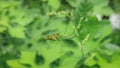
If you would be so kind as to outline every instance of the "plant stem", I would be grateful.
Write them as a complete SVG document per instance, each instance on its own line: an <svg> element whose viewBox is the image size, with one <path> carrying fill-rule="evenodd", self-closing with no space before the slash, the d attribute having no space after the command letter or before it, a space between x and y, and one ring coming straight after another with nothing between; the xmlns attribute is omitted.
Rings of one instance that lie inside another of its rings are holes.
<svg viewBox="0 0 120 68"><path fill-rule="evenodd" d="M84 65L85 60L84 51L84 46L83 48L84 42L82 41L81 43L79 40L78 45L80 46L82 58L82 62L81 65ZM78 24L78 26L74 28L75 30L76 37L77 35L79 39L80 37L80 35L78 30L80 29L81 24L80 24L83 19L84 18L81 18ZM85 40L86 42L86 39Z"/></svg>
<svg viewBox="0 0 120 68"><path fill-rule="evenodd" d="M3 53L1 43L0 46L0 66L1 64L2 62L3 64Z"/></svg>

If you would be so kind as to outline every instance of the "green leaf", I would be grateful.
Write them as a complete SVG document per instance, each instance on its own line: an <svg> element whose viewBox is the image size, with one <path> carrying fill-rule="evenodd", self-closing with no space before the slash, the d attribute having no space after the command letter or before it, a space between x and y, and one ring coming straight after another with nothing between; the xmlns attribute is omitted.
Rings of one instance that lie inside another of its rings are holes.
<svg viewBox="0 0 120 68"><path fill-rule="evenodd" d="M0 32L2 32L6 30L6 28L4 27L0 27Z"/></svg>
<svg viewBox="0 0 120 68"><path fill-rule="evenodd" d="M12 59L14 60L8 60L7 63L11 68L25 68L22 64L21 65L17 59Z"/></svg>
<svg viewBox="0 0 120 68"><path fill-rule="evenodd" d="M20 18L17 20L17 23L23 26L25 26L29 24L29 22L30 24L32 20L33 22L33 17L32 17L28 16L30 17Z"/></svg>
<svg viewBox="0 0 120 68"><path fill-rule="evenodd" d="M111 63L110 61L110 63L106 61L107 60L101 57L102 56L97 55L98 61L97 62L100 66L102 68L119 68L120 63L119 59L120 61L119 57L120 57L119 55L113 55L113 59ZM117 59L117 60L116 61L116 59Z"/></svg>
<svg viewBox="0 0 120 68"><path fill-rule="evenodd" d="M1 5L0 4L0 9L3 9L9 7L9 4L6 2L1 1L0 3Z"/></svg>
<svg viewBox="0 0 120 68"><path fill-rule="evenodd" d="M15 28L9 28L9 32L12 37L21 38L26 38L25 35L25 31L24 33L25 28L21 27L17 27Z"/></svg>
<svg viewBox="0 0 120 68"><path fill-rule="evenodd" d="M60 6L60 0L48 0L48 5L50 5L53 9L57 10Z"/></svg>
<svg viewBox="0 0 120 68"><path fill-rule="evenodd" d="M72 7L76 7L76 5L78 1L76 0L66 0Z"/></svg>
<svg viewBox="0 0 120 68"><path fill-rule="evenodd" d="M35 58L36 54L35 52L26 51L22 51L21 53L21 57L19 61L24 64L29 64L34 65Z"/></svg>
<svg viewBox="0 0 120 68"><path fill-rule="evenodd" d="M112 10L108 5L109 0L94 0L96 1L90 0L93 4L94 6L94 13L97 14L109 15L114 12Z"/></svg>
<svg viewBox="0 0 120 68"><path fill-rule="evenodd" d="M102 37L102 38L108 35L112 32L112 28L109 22L104 20L105 21L97 21L99 20L95 17L97 16L91 16L89 17L87 22L83 22L81 23L82 27L81 31L80 32L83 37L83 39L86 34L90 34L92 38L98 38Z"/></svg>
<svg viewBox="0 0 120 68"><path fill-rule="evenodd" d="M76 68L76 65L79 59L79 58L74 56L72 57L65 57L63 58L61 63L60 68Z"/></svg>

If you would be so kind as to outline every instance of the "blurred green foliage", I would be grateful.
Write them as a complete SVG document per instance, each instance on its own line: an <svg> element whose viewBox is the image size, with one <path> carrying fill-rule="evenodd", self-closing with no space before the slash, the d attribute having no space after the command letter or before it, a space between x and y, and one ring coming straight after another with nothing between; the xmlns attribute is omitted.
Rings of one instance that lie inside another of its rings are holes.
<svg viewBox="0 0 120 68"><path fill-rule="evenodd" d="M112 30L111 25L108 20L104 20L100 21L98 20L95 14L98 13L108 15L113 11L107 6L108 0L95 0L97 1L89 0L1 0L0 3L0 68L119 68L120 60L120 50L119 46L115 45L113 45L112 41L114 40L111 35L112 35ZM105 9L105 7L106 6L109 8ZM116 40L119 41L120 39Z"/></svg>

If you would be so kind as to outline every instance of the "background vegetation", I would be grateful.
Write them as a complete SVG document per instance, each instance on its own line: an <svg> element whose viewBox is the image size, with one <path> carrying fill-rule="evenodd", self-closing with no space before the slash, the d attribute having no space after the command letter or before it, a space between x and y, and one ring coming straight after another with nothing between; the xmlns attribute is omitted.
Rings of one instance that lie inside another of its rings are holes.
<svg viewBox="0 0 120 68"><path fill-rule="evenodd" d="M119 48L120 43L120 39L119 32L115 32L113 33L111 24L110 23L108 19L105 19L99 20L96 15L100 14L102 15L106 15L108 16L113 13L112 9L108 6L109 0L0 0L0 68L120 68L120 46Z"/></svg>

